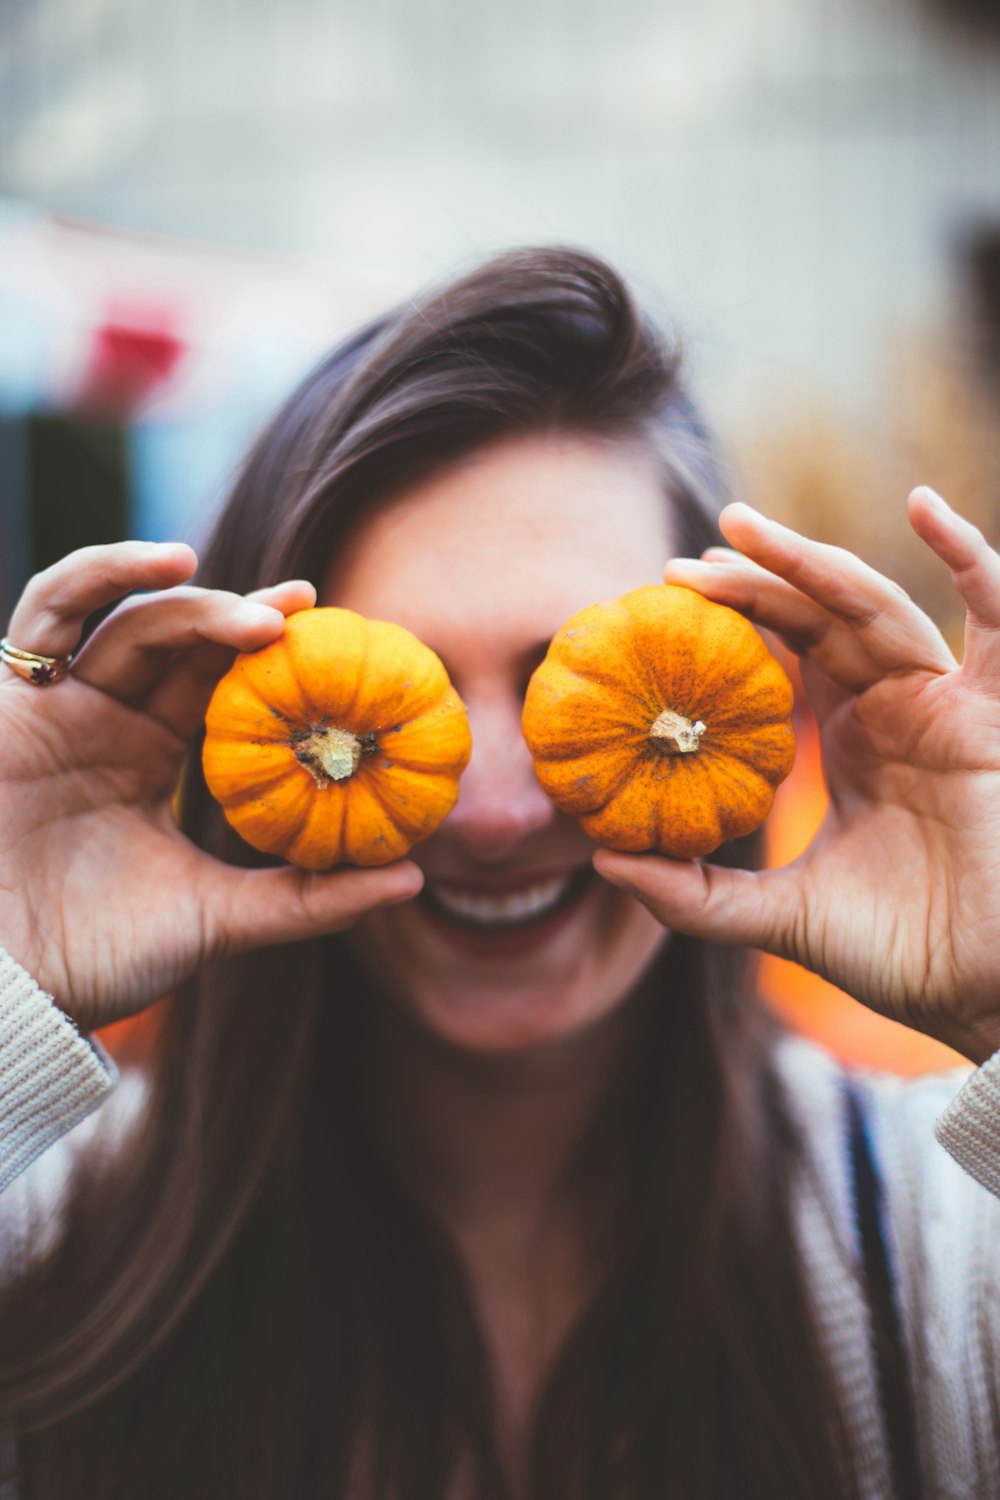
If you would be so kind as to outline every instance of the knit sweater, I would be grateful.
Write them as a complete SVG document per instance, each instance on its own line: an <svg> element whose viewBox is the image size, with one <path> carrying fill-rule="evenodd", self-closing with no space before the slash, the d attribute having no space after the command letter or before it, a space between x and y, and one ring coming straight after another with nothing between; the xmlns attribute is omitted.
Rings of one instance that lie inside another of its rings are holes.
<svg viewBox="0 0 1000 1500"><path fill-rule="evenodd" d="M884 1186L889 1247L914 1398L925 1493L929 1500L1000 1496L1000 1083L1000 1051L982 1065L909 1080L858 1069L851 1074L867 1108L876 1162ZM0 950L0 1188L0 1270L13 1279L58 1229L59 1208L79 1147L97 1131L111 1150L141 1106L141 1082L120 1077L99 1045L85 1038L24 971ZM789 1033L777 1044L776 1059L803 1143L802 1163L794 1188L795 1227L819 1323L839 1383L863 1492L874 1500L891 1495L889 1467L849 1168L843 1068L821 1048ZM0 1433L0 1500L18 1500L17 1480L1 1478L13 1468L13 1444Z"/></svg>

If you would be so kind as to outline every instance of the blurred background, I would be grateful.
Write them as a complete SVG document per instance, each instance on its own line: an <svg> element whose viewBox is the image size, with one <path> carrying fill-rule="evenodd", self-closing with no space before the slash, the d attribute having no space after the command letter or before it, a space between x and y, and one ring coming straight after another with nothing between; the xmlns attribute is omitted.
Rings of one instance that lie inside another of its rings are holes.
<svg viewBox="0 0 1000 1500"><path fill-rule="evenodd" d="M1000 0L603 0L372 0L364 7L333 0L7 0L0 14L0 615L5 619L26 576L78 544L133 535L199 540L248 436L318 354L341 333L399 297L504 245L562 240L604 253L684 338L694 385L727 446L742 495L820 536L845 542L903 582L954 640L961 630L942 569L908 537L902 503L914 483L933 483L996 541L1000 525ZM927 1040L890 1026L796 969L767 961L764 981L781 1012L848 1058L910 1072L954 1060ZM823 790L813 731L803 711L799 763L770 823L774 858L792 857L822 814Z"/></svg>

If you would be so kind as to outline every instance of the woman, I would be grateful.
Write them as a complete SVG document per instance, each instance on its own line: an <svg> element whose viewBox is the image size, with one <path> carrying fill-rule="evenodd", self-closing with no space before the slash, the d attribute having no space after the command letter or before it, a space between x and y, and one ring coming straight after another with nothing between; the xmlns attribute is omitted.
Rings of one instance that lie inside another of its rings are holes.
<svg viewBox="0 0 1000 1500"><path fill-rule="evenodd" d="M739 506L726 512L725 535L742 556L711 549L723 495L712 447L682 388L677 358L609 268L572 250L511 252L367 327L310 375L253 449L198 570L189 548L125 544L79 552L31 582L11 619L0 698L6 775L0 808L3 1037L13 1175L3 1203L9 1287L0 1340L0 1394L18 1497L562 1497L847 1496L969 1479L979 1494L998 1475L996 1397L989 1385L996 1201L932 1141L932 1123L961 1081L859 1083L887 1185L893 1302L865 1280L851 1209L843 1078L817 1049L784 1037L757 1000L740 943L798 959L884 1012L985 1062L951 1107L949 1144L985 1182L1000 1176L989 1120L1000 1028L994 862L1000 769L995 663L1000 563L975 530L925 490L910 497L911 524L952 569L971 618L964 666L898 588L847 554L811 543ZM518 728L524 686L554 630L579 607L655 579L665 575L739 608L799 652L825 738L832 811L810 851L788 870L756 874L756 839L723 849L710 866L598 852L542 796ZM169 802L214 685L237 649L261 647L316 598L403 623L440 653L469 709L475 749L454 814L398 866L318 875L269 866L233 836L188 758L179 834ZM132 1109L119 1083L88 1143L48 1145L109 1092L106 1062L79 1035L140 1009L172 990L145 1097ZM58 677L89 613L133 590L53 686L24 682L33 652ZM946 1362L961 1347L966 1385Z"/></svg>

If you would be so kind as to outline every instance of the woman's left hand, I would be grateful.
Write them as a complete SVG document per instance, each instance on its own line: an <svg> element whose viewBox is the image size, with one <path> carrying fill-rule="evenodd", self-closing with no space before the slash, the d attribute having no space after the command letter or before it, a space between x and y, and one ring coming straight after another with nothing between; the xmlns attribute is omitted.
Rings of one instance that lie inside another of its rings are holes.
<svg viewBox="0 0 1000 1500"><path fill-rule="evenodd" d="M824 822L808 849L787 867L757 873L601 850L594 859L600 874L634 892L667 926L709 940L746 943L804 965L892 1019L944 1041L978 1063L1000 1048L1000 559L977 529L924 487L910 494L910 525L948 566L967 611L964 659L959 666L937 628L900 587L843 549L814 542L740 504L723 511L721 529L739 554L711 548L700 561L676 560L667 566L666 581L692 587L774 632L800 657L802 676L819 723L830 802Z"/></svg>

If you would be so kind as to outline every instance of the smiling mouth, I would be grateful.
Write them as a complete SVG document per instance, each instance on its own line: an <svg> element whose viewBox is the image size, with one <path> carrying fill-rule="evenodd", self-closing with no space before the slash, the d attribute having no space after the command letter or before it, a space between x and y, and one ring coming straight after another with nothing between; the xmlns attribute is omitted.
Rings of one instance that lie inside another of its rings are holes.
<svg viewBox="0 0 1000 1500"><path fill-rule="evenodd" d="M459 884L428 879L418 899L436 915L467 928L494 931L526 927L542 921L567 908L580 898L594 874L588 866L575 871L548 877L505 892L472 891Z"/></svg>

